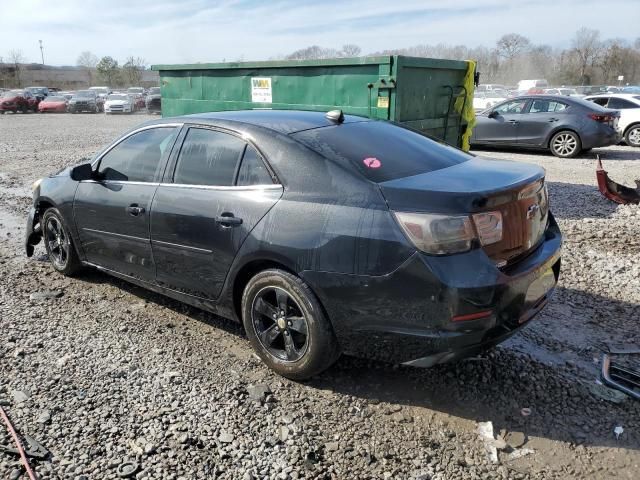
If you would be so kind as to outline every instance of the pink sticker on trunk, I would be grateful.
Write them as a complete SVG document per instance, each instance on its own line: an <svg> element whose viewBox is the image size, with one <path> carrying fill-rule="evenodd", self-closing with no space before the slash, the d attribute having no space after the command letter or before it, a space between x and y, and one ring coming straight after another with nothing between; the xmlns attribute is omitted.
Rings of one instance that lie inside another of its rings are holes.
<svg viewBox="0 0 640 480"><path fill-rule="evenodd" d="M366 167L375 169L381 167L381 163L380 160L374 157L364 158L363 163L364 163Z"/></svg>

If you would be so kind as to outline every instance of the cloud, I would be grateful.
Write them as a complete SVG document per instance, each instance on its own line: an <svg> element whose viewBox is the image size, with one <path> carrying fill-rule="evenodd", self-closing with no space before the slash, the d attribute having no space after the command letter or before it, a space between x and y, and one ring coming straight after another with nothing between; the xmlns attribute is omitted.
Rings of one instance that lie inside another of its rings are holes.
<svg viewBox="0 0 640 480"><path fill-rule="evenodd" d="M336 49L347 42L359 45L364 53L421 44L439 43L492 46L502 34L514 32L527 36L535 43L545 43L554 46L567 46L576 30L583 26L600 29L604 38L611 37L632 39L638 35L636 15L623 13L636 11L638 0L610 0L605 11L619 13L615 22L603 22L601 0L523 0L516 2L501 0L443 2L439 0L406 0L402 2L383 0L355 1L326 0L322 2L279 0L268 2L253 0L183 0L179 2L166 0L113 1L75 0L48 2L37 0L0 0L0 17L3 26L0 34L0 55L17 48L32 62L40 58L38 40L43 39L47 64L73 64L81 51L90 50L99 56L110 55L122 62L128 55L141 56L151 63L179 63L230 60L263 60L315 44Z"/></svg>

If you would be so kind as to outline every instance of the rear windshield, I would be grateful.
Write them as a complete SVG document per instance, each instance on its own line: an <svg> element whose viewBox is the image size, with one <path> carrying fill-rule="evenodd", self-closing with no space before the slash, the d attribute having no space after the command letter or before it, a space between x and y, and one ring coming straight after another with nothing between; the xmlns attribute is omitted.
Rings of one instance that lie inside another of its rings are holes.
<svg viewBox="0 0 640 480"><path fill-rule="evenodd" d="M472 156L452 147L437 142L419 133L392 123L381 121L364 121L320 128L303 131L293 134L293 136L324 156L352 164L370 180L378 183L399 178L430 172L449 167L470 160Z"/></svg>

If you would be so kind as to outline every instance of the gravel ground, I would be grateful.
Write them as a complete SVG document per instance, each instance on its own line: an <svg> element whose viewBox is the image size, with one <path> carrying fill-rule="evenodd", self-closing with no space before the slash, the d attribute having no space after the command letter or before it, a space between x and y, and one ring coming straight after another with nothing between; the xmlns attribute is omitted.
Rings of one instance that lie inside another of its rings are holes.
<svg viewBox="0 0 640 480"><path fill-rule="evenodd" d="M43 258L41 245L31 260L22 251L23 223L30 201L29 185L36 179L91 154L122 131L150 117L143 115L126 116L82 115L15 115L0 116L0 402L21 432L31 435L52 452L46 460L33 460L40 478L103 479L118 478L118 467L130 460L139 468L131 478L177 479L208 478L251 479L333 478L338 479L495 479L637 478L640 459L640 404L598 384L599 358L607 343L636 342L640 315L640 208L616 206L600 196L595 186L594 157L599 152L613 178L630 184L640 176L640 150L622 146L595 150L578 159L562 160L538 153L482 152L478 154L537 163L547 169L552 207L566 237L560 285L547 310L518 335L485 356L426 370L407 368L343 357L333 368L312 381L298 384L273 375L253 354L240 326L93 271L72 280L55 274ZM480 422L490 422L496 437L497 462L492 462L477 430ZM0 478L18 478L23 474L14 455L0 452ZM11 442L0 427L0 445ZM613 429L619 425L625 430L617 439Z"/></svg>

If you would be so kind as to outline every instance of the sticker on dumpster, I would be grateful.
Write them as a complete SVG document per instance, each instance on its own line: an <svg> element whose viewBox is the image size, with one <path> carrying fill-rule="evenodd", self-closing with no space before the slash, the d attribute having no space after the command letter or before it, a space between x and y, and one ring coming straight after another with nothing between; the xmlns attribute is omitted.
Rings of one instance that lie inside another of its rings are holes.
<svg viewBox="0 0 640 480"><path fill-rule="evenodd" d="M255 77L251 79L251 92L252 102L259 103L272 103L272 85L271 78L263 77Z"/></svg>
<svg viewBox="0 0 640 480"><path fill-rule="evenodd" d="M389 106L389 97L385 97L379 96L377 100L377 108L388 108Z"/></svg>

